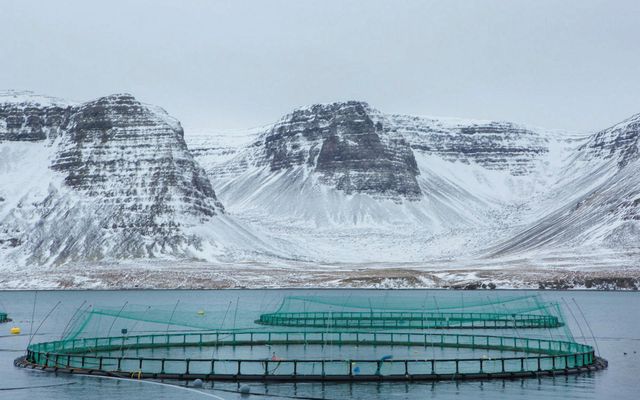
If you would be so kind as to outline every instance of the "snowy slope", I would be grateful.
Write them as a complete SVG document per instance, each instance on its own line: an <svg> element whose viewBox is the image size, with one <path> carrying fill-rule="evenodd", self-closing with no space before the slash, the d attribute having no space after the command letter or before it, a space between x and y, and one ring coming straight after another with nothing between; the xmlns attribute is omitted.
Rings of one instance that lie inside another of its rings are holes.
<svg viewBox="0 0 640 400"><path fill-rule="evenodd" d="M505 240L536 217L539 211L532 199L543 198L572 160L571 156L585 139L568 134L502 122L431 118L383 114L361 101L310 106L296 110L262 131L244 135L245 143L232 150L227 144L224 159L205 151L216 140L202 136L186 137L191 147L200 149L196 157L207 171L218 194L230 213L269 232L272 236L322 249L321 262L409 262L477 256L489 246ZM356 184L346 188L342 183L345 177ZM320 156L328 148L334 152L324 159ZM322 163L331 160L331 175Z"/></svg>
<svg viewBox="0 0 640 400"><path fill-rule="evenodd" d="M542 200L539 206L539 218L535 219L523 230L494 249L497 254L530 252L535 250L564 249L570 252L576 252L603 249L634 252L640 249L640 150L640 114L595 134L584 141L572 155L570 162L560 175L557 182Z"/></svg>
<svg viewBox="0 0 640 400"><path fill-rule="evenodd" d="M0 98L0 119L3 123L0 132L0 182L0 265L56 265L73 262L153 258L182 258L231 259L238 254L283 255L276 250L277 242L265 242L259 234L225 215L207 176L187 149L179 122L159 108L141 103L128 94L112 95L82 104L65 104L25 93L17 96L12 93Z"/></svg>

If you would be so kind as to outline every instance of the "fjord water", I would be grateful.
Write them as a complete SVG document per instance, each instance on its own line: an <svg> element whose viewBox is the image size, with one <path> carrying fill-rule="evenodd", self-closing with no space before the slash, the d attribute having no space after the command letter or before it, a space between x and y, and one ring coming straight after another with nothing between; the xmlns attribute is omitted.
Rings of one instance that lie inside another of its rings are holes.
<svg viewBox="0 0 640 400"><path fill-rule="evenodd" d="M20 369L13 366L13 359L23 354L30 338L28 333L38 331L32 341L46 341L60 338L70 318L82 303L98 306L120 306L127 302L131 304L164 305L180 302L199 305L208 310L219 310L224 313L233 304L235 317L233 323L239 326L248 326L261 313L275 310L286 295L371 296L399 296L419 302L427 296L463 296L462 292L423 290L398 291L346 290L248 290L202 291L13 291L0 291L0 308L8 312L14 321L0 326L0 398L23 399L90 399L101 400L141 398L166 399L197 399L202 398L237 399L246 398L237 393L239 385L227 383L206 384L204 389L192 389L149 382L93 377L73 376ZM268 399L289 398L346 399L493 399L498 398L521 399L637 399L640 388L640 292L556 292L540 292L547 300L573 303L574 298L590 324L577 325L568 312L566 317L578 342L593 344L590 328L595 336L600 354L609 361L609 368L604 371L571 376L548 377L537 379L499 380L482 382L317 384L269 384L251 383L252 398ZM513 296L514 292L500 291L468 293L464 296L497 296L502 293ZM17 336L9 335L10 326L19 326L24 334ZM46 314L60 301L50 317L45 320ZM536 292L517 292L531 294Z"/></svg>

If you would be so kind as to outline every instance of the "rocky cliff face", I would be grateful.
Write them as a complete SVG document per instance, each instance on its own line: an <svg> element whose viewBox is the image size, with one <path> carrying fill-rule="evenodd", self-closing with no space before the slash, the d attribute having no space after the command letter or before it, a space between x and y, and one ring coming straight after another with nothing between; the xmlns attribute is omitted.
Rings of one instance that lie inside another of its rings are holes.
<svg viewBox="0 0 640 400"><path fill-rule="evenodd" d="M19 141L34 142L56 137L60 132L61 127L66 124L72 112L72 103L56 98L34 95L29 92L10 91L0 93L0 141Z"/></svg>
<svg viewBox="0 0 640 400"><path fill-rule="evenodd" d="M306 165L318 178L321 183L349 194L358 193L397 198L416 199L421 197L421 191L416 178L419 173L414 156L408 143L401 137L393 137L388 134L377 112L361 101L314 106L297 110L286 116L262 136L264 151L264 159L260 162L269 164L271 172Z"/></svg>
<svg viewBox="0 0 640 400"><path fill-rule="evenodd" d="M224 211L213 190L210 181L188 151L180 124L161 109L141 103L127 93L105 97L83 104L63 106L57 102L44 102L26 95L19 99L11 99L0 105L0 143L8 154L18 149L16 142L31 142L33 146L25 150L42 158L37 164L45 164L40 173L51 176L24 183L26 190L20 190L18 181L13 188L5 187L5 208L0 205L0 231L4 230L4 241L23 248L30 262L43 263L160 256L186 256L191 248L198 248L202 238L186 233L187 228L206 223ZM37 187L42 180L49 180L46 187Z"/></svg>
<svg viewBox="0 0 640 400"><path fill-rule="evenodd" d="M549 137L545 132L537 131L506 122L441 119L395 115L387 116L387 126L390 133L403 136L408 140L413 150L436 156L450 162L475 163L488 170L507 171L514 176L528 175L539 168L539 160L549 152Z"/></svg>
<svg viewBox="0 0 640 400"><path fill-rule="evenodd" d="M640 158L640 114L636 114L628 119L597 133L585 144L579 149L581 152L586 153L590 156L608 159L616 158L619 166L623 167L632 162Z"/></svg>
<svg viewBox="0 0 640 400"><path fill-rule="evenodd" d="M186 146L180 124L161 110L151 108L140 103L129 94L104 97L74 108L65 130L66 134L52 164L52 169L64 173L67 185L106 204L117 205L122 211L112 223L113 227L134 225L146 229L166 231L173 229L171 225L179 223L172 218L164 219L162 215L186 214L205 219L223 211L223 207L217 200L210 183L203 170L195 163Z"/></svg>
<svg viewBox="0 0 640 400"><path fill-rule="evenodd" d="M449 164L462 163L483 171L492 171L514 177L524 177L541 173L550 154L550 148L560 139L544 131L537 131L506 122L452 120L384 114L361 102L347 102L311 106L295 110L273 125L256 134L253 141L233 151L226 151L233 157L224 157L218 162L206 153L214 154L215 144L192 143L198 150L197 157L203 163L214 180L223 181L240 177L251 169L267 167L273 175L286 174L290 179L292 171L304 169L305 173L298 177L316 177L314 183L349 194L361 193L380 198L391 198L397 201L423 199L426 192L431 191L426 180L433 181L418 164L416 157L434 157Z"/></svg>

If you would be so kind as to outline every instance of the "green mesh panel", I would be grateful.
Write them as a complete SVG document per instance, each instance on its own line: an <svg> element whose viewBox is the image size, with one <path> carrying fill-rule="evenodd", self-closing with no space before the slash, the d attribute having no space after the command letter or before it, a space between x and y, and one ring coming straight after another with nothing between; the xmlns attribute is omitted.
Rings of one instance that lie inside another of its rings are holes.
<svg viewBox="0 0 640 400"><path fill-rule="evenodd" d="M454 328L463 329L557 328L564 326L564 320L556 303L545 303L538 295L522 296L474 297L470 299L463 296L445 299L434 296L426 296L418 301L408 301L400 296L385 296L372 298L350 297L289 296L284 299L276 312L262 314L256 323L263 325L298 327L360 329L364 328L387 329L435 329Z"/></svg>

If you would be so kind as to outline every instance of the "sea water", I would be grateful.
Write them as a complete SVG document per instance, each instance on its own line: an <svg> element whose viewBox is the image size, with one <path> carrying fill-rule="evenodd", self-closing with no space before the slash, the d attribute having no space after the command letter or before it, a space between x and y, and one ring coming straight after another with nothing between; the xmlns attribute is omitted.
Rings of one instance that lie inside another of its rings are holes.
<svg viewBox="0 0 640 400"><path fill-rule="evenodd" d="M59 339L69 328L69 321L77 310L88 305L117 307L126 304L153 305L189 304L218 312L225 319L223 327L250 327L261 312L273 312L286 295L364 297L401 296L417 304L427 297L443 298L458 296L477 298L539 293L547 300L571 305L576 316L565 315L577 341L597 346L599 354L610 362L607 370L577 375L511 380L421 383L280 383L276 384L248 383L253 398L268 399L291 398L344 399L494 399L498 398L519 399L638 399L640 389L640 292L547 291L518 291L464 292L425 290L386 291L385 290L337 290L116 291L0 291L0 309L7 311L14 321L0 326L0 398L23 399L97 399L104 400L137 398L162 399L245 399L240 393L240 385L232 383L205 383L203 389L190 387L184 382L155 382L57 374L13 367L13 360L22 355L30 340L37 342ZM20 326L23 334L16 336L8 333L11 326ZM517 332L525 337L528 332ZM588 322L583 322L582 313Z"/></svg>

